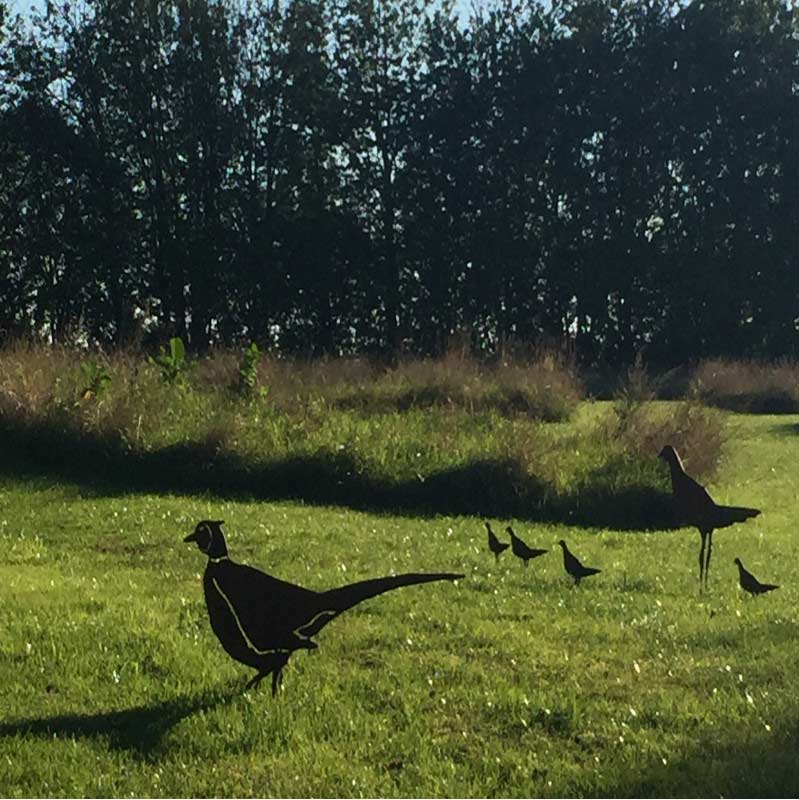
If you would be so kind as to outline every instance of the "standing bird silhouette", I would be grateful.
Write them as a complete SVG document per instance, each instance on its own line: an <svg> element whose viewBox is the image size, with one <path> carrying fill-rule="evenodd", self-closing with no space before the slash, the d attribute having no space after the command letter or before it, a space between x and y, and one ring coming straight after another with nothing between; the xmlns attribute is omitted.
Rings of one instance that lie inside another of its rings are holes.
<svg viewBox="0 0 799 800"><path fill-rule="evenodd" d="M542 556L549 551L545 549L541 549L531 548L521 539L517 536L510 525L506 527L506 532L511 536L511 545L513 554L523 560L525 568L530 560Z"/></svg>
<svg viewBox="0 0 799 800"><path fill-rule="evenodd" d="M739 582L742 589L754 596L769 592L779 588L778 585L761 583L754 575L744 568L740 558L736 557L733 562L738 566L739 574Z"/></svg>
<svg viewBox="0 0 799 800"><path fill-rule="evenodd" d="M715 529L723 528L759 515L760 509L743 507L718 505L703 486L686 473L681 458L673 446L665 445L657 456L668 464L671 477L673 505L677 525L697 527L701 537L699 560L699 577L700 591L707 588L709 567L712 550L712 534Z"/></svg>
<svg viewBox="0 0 799 800"><path fill-rule="evenodd" d="M582 564L577 557L570 552L565 541L560 539L559 543L563 551L564 567L566 571L573 579L575 585L579 585L581 579L602 572L597 568L587 567Z"/></svg>
<svg viewBox="0 0 799 800"><path fill-rule="evenodd" d="M258 670L245 689L254 687L271 674L273 696L282 680L282 671L294 651L315 649L318 645L310 639L338 615L367 599L400 587L443 580L456 580L465 576L452 573L406 574L362 581L326 591L318 592L280 580L249 566L236 563L230 559L220 521L205 520L198 523L193 532L183 540L194 543L208 558L203 580L204 593L212 629L225 650L232 658Z"/></svg>
<svg viewBox="0 0 799 800"><path fill-rule="evenodd" d="M484 524L487 530L488 546L491 551L495 556L495 561L498 561L499 557L511 544L502 542L497 538L492 529L489 522L485 520Z"/></svg>

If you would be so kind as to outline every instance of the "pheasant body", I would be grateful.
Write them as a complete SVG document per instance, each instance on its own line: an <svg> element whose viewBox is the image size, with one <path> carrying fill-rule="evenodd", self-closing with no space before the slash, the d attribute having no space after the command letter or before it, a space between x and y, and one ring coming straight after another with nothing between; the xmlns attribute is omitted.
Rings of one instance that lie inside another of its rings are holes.
<svg viewBox="0 0 799 800"><path fill-rule="evenodd" d="M497 538L487 520L484 524L487 530L487 534L488 546L490 550L495 556L495 561L498 561L499 557L511 544L502 542Z"/></svg>
<svg viewBox="0 0 799 800"><path fill-rule="evenodd" d="M517 536L510 525L506 527L506 532L511 536L511 545L513 554L523 561L526 568L529 560L542 556L548 552L546 549L532 548L527 545L522 539Z"/></svg>
<svg viewBox="0 0 799 800"><path fill-rule="evenodd" d="M575 585L579 585L582 578L601 573L599 568L588 567L584 566L577 557L572 554L564 540L560 540L559 543L563 551L564 567L565 571L572 577Z"/></svg>
<svg viewBox="0 0 799 800"><path fill-rule="evenodd" d="M247 686L256 686L263 678L272 675L272 693L276 693L284 667L293 651L314 649L318 646L311 638L341 613L367 599L400 587L444 580L456 580L464 575L451 573L412 573L367 580L320 592L283 581L254 568L234 562L229 557L220 521L201 521L184 541L194 541L208 559L203 578L203 587L211 627L226 652L234 659L259 671Z"/></svg>
<svg viewBox="0 0 799 800"><path fill-rule="evenodd" d="M764 594L779 588L779 585L761 583L755 576L744 567L740 559L736 557L733 562L738 566L739 574L739 582L742 589L753 596Z"/></svg>

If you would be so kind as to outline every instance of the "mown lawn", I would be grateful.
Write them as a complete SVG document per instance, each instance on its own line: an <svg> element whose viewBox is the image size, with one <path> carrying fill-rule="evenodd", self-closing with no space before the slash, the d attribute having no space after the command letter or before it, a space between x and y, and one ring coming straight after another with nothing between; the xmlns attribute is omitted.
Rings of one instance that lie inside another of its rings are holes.
<svg viewBox="0 0 799 800"><path fill-rule="evenodd" d="M727 416L728 442L719 472L708 484L716 500L761 507L762 517L716 534L708 597L697 594L699 536L695 531L620 531L563 522L493 519L502 539L508 521L530 545L553 548L526 569L507 551L495 566L480 517L369 513L353 504L330 506L205 494L124 491L124 483L83 476L72 482L5 454L0 467L0 796L210 795L329 796L795 795L799 790L799 612L796 607L799 428L796 416ZM451 570L467 573L461 582L409 588L363 603L318 635L319 651L295 654L285 672L284 690L273 700L267 685L245 695L241 689L253 672L227 658L208 627L200 581L204 557L182 539L202 517L224 519L231 556L283 578L317 589L394 571ZM565 578L557 541L562 537L585 563L604 569L575 590ZM783 584L776 593L753 600L738 591L735 555L761 579ZM586 414L560 428L568 437Z"/></svg>

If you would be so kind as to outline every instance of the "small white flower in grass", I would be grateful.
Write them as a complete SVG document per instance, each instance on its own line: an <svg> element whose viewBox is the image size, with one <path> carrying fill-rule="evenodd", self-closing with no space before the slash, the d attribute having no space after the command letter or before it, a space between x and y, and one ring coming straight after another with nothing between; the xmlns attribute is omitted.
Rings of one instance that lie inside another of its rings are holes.
<svg viewBox="0 0 799 800"><path fill-rule="evenodd" d="M31 643L29 642L27 643L26 644L26 654L28 654L29 655L32 651L33 647Z"/></svg>
<svg viewBox="0 0 799 800"><path fill-rule="evenodd" d="M668 762L666 758L664 757L663 756L661 760L664 766L668 764Z"/></svg>
<svg viewBox="0 0 799 800"><path fill-rule="evenodd" d="M770 725L771 724L765 723L764 724L765 729L769 732L771 732L772 729Z"/></svg>
<svg viewBox="0 0 799 800"><path fill-rule="evenodd" d="M633 667L636 673L639 674L641 673L641 669L640 666L637 661L633 660Z"/></svg>
<svg viewBox="0 0 799 800"><path fill-rule="evenodd" d="M638 716L637 713L633 707L630 707L629 709L631 716L635 718L636 717Z"/></svg>
<svg viewBox="0 0 799 800"><path fill-rule="evenodd" d="M745 690L745 694L747 701L750 705L754 706L754 700L752 696L748 691L749 690Z"/></svg>
<svg viewBox="0 0 799 800"><path fill-rule="evenodd" d="M120 683L120 677L119 673L115 670L113 670L112 675L113 680L116 684Z"/></svg>

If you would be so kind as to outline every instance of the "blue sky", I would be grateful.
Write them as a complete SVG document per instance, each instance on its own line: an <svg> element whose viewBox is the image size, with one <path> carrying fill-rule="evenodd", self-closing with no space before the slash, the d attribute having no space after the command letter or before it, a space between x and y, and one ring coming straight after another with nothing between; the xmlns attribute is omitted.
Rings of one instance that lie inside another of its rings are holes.
<svg viewBox="0 0 799 800"><path fill-rule="evenodd" d="M40 10L44 5L44 0L10 0L10 7L12 11L23 13L28 12L32 6ZM463 14L467 14L472 5L472 0L456 0L456 8Z"/></svg>

